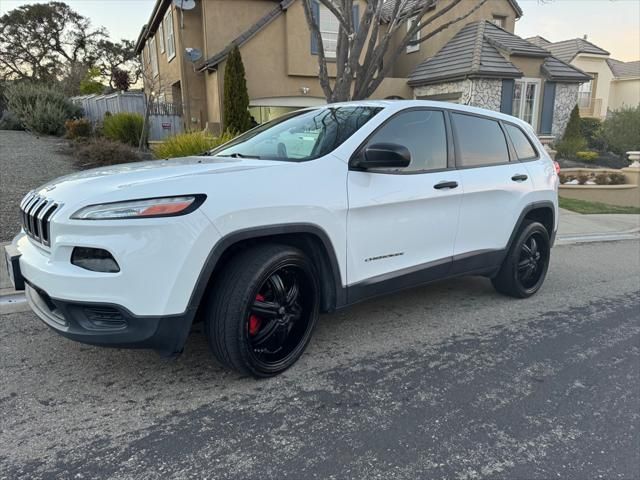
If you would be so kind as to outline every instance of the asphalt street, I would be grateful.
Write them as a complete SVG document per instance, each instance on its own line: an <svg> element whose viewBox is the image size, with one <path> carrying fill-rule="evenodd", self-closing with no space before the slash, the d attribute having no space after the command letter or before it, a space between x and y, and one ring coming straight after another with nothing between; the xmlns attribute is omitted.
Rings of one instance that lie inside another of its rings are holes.
<svg viewBox="0 0 640 480"><path fill-rule="evenodd" d="M229 372L214 364L201 331L193 331L184 354L176 360L164 360L152 352L102 349L74 343L56 335L29 313L0 315L0 478L61 478L360 479L632 479L640 476L640 241L556 246L547 282L535 298L516 300L497 295L486 278L460 278L374 300L322 318L311 345L299 363L280 377L259 381Z"/></svg>

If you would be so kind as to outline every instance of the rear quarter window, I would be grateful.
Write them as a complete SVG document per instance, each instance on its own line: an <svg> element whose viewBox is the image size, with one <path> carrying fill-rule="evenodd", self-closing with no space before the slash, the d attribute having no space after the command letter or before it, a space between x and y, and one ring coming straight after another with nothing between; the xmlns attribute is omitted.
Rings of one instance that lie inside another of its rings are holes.
<svg viewBox="0 0 640 480"><path fill-rule="evenodd" d="M538 156L537 152L524 132L517 126L509 124L504 124L507 132L512 142L519 160L527 160L537 158Z"/></svg>

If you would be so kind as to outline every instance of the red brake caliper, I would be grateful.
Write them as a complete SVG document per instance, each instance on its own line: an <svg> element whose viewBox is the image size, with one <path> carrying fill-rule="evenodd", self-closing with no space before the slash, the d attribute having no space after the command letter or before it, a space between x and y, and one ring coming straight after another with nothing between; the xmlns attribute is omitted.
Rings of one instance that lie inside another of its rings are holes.
<svg viewBox="0 0 640 480"><path fill-rule="evenodd" d="M260 328L262 323L262 319L256 315L252 314L249 318L249 333L252 337L257 334ZM256 300L260 301L264 301L265 297L261 294L257 294Z"/></svg>

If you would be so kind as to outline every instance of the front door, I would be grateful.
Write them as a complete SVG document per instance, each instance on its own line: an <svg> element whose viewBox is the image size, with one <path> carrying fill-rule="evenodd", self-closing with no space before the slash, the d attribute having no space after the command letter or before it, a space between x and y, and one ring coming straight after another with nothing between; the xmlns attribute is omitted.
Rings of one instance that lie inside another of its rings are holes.
<svg viewBox="0 0 640 480"><path fill-rule="evenodd" d="M453 160L444 112L440 110L419 108L402 111L389 119L370 137L362 148L378 143L395 143L407 147L411 154L411 165L402 169L380 169L365 171L350 171L348 177L348 195L347 244L349 297L351 301L356 299L413 284L428 279L422 274L428 270L440 276L449 269L455 239L462 196L462 187L459 174L452 166Z"/></svg>

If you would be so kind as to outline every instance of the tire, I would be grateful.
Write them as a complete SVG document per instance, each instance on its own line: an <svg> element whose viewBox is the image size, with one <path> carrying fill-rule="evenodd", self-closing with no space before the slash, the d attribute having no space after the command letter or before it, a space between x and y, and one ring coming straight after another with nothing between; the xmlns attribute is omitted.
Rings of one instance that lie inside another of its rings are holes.
<svg viewBox="0 0 640 480"><path fill-rule="evenodd" d="M238 254L229 261L214 282L213 290L205 306L205 330L211 350L220 363L228 367L256 377L269 377L281 373L294 364L306 349L319 315L320 294L318 276L315 266L302 251L285 245L275 244L267 244L254 247Z"/></svg>
<svg viewBox="0 0 640 480"><path fill-rule="evenodd" d="M550 257L550 244L549 235L545 227L539 222L525 220L502 265L498 273L492 280L493 285L497 291L506 295L518 298L528 298L537 292L544 282L548 269Z"/></svg>

